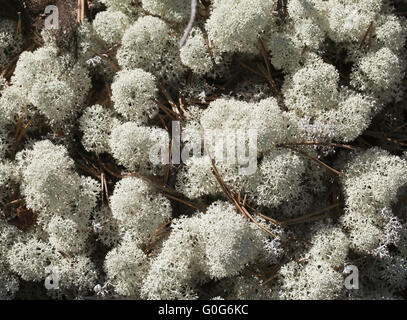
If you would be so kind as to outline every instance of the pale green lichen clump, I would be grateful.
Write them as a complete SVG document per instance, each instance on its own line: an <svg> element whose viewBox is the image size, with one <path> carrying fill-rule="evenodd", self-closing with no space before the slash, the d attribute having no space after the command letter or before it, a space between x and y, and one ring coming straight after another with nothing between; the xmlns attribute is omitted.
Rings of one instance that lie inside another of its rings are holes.
<svg viewBox="0 0 407 320"><path fill-rule="evenodd" d="M226 0L198 1L197 14L184 45L180 44L193 9L189 0L95 0L82 24L63 34L43 29L28 35L25 20L20 31L17 20L0 19L0 299L25 298L42 293L53 299L107 298L126 299L405 299L407 278L407 222L406 218L407 166L407 94L406 90L407 24L400 1L386 0ZM352 290L345 286L350 266L359 268L359 290ZM48 289L51 275L59 278L59 289Z"/></svg>

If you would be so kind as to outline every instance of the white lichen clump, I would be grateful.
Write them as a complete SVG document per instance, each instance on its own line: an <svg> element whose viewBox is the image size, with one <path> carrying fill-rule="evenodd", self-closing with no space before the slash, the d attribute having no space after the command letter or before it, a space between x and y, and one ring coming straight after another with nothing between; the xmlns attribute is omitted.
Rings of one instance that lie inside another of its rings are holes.
<svg viewBox="0 0 407 320"><path fill-rule="evenodd" d="M406 299L407 279L407 205L406 99L407 25L402 1L374 0L220 0L206 1L174 0L97 0L88 2L89 8L82 23L60 20L63 30L51 30L42 26L41 1L27 1L19 20L9 20L6 8L0 20L0 299L24 299L36 294L54 299L199 299L203 300L336 299ZM349 267L359 269L359 290L348 289Z"/></svg>
<svg viewBox="0 0 407 320"><path fill-rule="evenodd" d="M394 92L397 92L397 88L404 77L405 73L403 69L401 68L402 64L399 57L388 48L385 47L375 52L370 53L358 61L355 70L352 74L352 78L351 83L358 89L375 95L385 101L391 100L394 96Z"/></svg>
<svg viewBox="0 0 407 320"><path fill-rule="evenodd" d="M130 23L129 19L123 12L117 11L105 11L97 14L93 23L93 27L96 33L107 45L111 46L119 44L124 33L124 30L128 27Z"/></svg>
<svg viewBox="0 0 407 320"><path fill-rule="evenodd" d="M118 61L121 67L125 69L135 69L140 68L151 73L161 80L167 82L174 82L182 75L184 68L180 62L176 39L170 34L170 29L166 23L157 17L147 16L139 18L134 24L127 29L122 39L122 45L118 51L117 56Z"/></svg>
<svg viewBox="0 0 407 320"><path fill-rule="evenodd" d="M152 262L151 268L144 281L141 291L143 296L150 299L186 299L194 297L194 286L205 279L212 278L219 279L238 274L248 263L255 261L262 251L262 240L265 236L261 230L254 226L242 216L238 214L232 205L222 202L215 202L210 206L205 214L199 214L191 218L183 217L173 222L173 230L169 238L164 242L161 252Z"/></svg>
<svg viewBox="0 0 407 320"><path fill-rule="evenodd" d="M16 22L11 20L5 19L0 19L0 70L13 58L19 53L18 51L22 49L22 40L21 35L16 36L17 24Z"/></svg>
<svg viewBox="0 0 407 320"><path fill-rule="evenodd" d="M130 243L123 242L120 246L108 252L105 259L104 268L107 274L108 281L113 285L116 293L125 296L130 296L137 299L140 295L140 288L144 277L148 269L148 263L147 258L143 251Z"/></svg>
<svg viewBox="0 0 407 320"><path fill-rule="evenodd" d="M86 221L96 204L99 186L97 181L91 178L79 176L74 170L73 160L68 156L67 151L64 147L53 145L48 139L35 143L32 150L26 150L18 155L18 164L21 169L22 182L21 189L22 194L26 197L27 207L35 211L40 212L39 219L48 221L54 214L69 216L73 216L80 221Z"/></svg>
<svg viewBox="0 0 407 320"><path fill-rule="evenodd" d="M157 113L158 109L154 101L157 91L155 80L155 77L151 74L140 69L136 69L132 70L123 70L118 73L112 85L112 100L114 103L115 110L129 120L138 123L145 123L148 119L152 117Z"/></svg>
<svg viewBox="0 0 407 320"><path fill-rule="evenodd" d="M75 114L84 101L91 86L91 82L84 67L79 64L73 64L68 56L59 56L56 48L50 47L42 47L33 52L24 52L20 57L12 80L12 84L20 89L20 95L25 96L34 109L32 109L33 112L37 111L45 116L52 121L60 122Z"/></svg>
<svg viewBox="0 0 407 320"><path fill-rule="evenodd" d="M121 180L116 186L111 199L112 216L119 221L119 224L125 226L128 230L129 228L134 241L145 242L154 235L154 230L169 221L171 214L171 208L169 200L151 188L152 187L139 178L132 177Z"/></svg>
<svg viewBox="0 0 407 320"><path fill-rule="evenodd" d="M171 21L180 23L188 20L190 11L190 1L178 0L144 0L142 3L142 8L152 15L159 16L166 21Z"/></svg>
<svg viewBox="0 0 407 320"><path fill-rule="evenodd" d="M113 116L113 111L106 108L100 105L96 105L87 108L80 119L80 129L83 133L82 144L86 150L90 152L94 152L97 154L110 151L108 142L111 132L115 125L119 125L119 121Z"/></svg>
<svg viewBox="0 0 407 320"><path fill-rule="evenodd" d="M276 289L273 293L274 298L279 299L321 300L334 299L343 299L345 290L344 285L344 278L342 274L343 266L349 250L349 241L343 231L336 227L328 226L323 226L321 229L316 231L311 241L312 246L303 259L302 263L292 261L283 266L279 273L278 285Z"/></svg>
<svg viewBox="0 0 407 320"><path fill-rule="evenodd" d="M274 207L286 201L296 198L301 189L301 184L306 168L306 163L301 157L289 150L276 150L264 157L259 167L255 177L249 179L248 196L259 205Z"/></svg>
<svg viewBox="0 0 407 320"><path fill-rule="evenodd" d="M124 166L129 170L139 169L145 171L149 171L153 172L159 169L160 165L154 167L151 162L150 151L157 146L165 146L169 145L168 133L164 129L152 127L140 126L133 122L125 122L127 123L115 126L112 130L109 141L109 145L111 153L118 163Z"/></svg>
<svg viewBox="0 0 407 320"><path fill-rule="evenodd" d="M221 52L237 52L252 53L257 50L257 38L267 29L274 26L273 16L271 14L273 6L273 1L256 0L248 2L243 0L239 1L231 0L215 0L210 17L207 21L205 27L216 49Z"/></svg>
<svg viewBox="0 0 407 320"><path fill-rule="evenodd" d="M277 102L275 98L268 98L256 103L247 103L234 100L218 99L210 104L208 108L204 110L200 119L200 123L207 134L214 132L217 134L227 133L227 130L239 130L242 134L246 131L246 136L250 134L249 129L255 130L257 134L257 141L259 152L270 150L275 144L287 141L290 135L289 122L287 118L279 109ZM273 126L268 125L273 122Z"/></svg>
<svg viewBox="0 0 407 320"><path fill-rule="evenodd" d="M13 298L16 293L19 289L19 280L17 276L11 271L10 266L8 262L7 255L12 247L14 242L17 241L23 237L22 232L21 232L12 226L3 221L0 221L0 298L1 300Z"/></svg>
<svg viewBox="0 0 407 320"><path fill-rule="evenodd" d="M387 152L377 148L373 148L354 156L347 165L345 172L347 176L343 184L346 198L346 212L342 219L344 225L349 227L352 244L355 249L363 251L370 251L374 249L379 245L383 238L385 220L383 218L381 214L382 209L393 205L397 199L398 190L406 184L407 162L399 157L391 155Z"/></svg>
<svg viewBox="0 0 407 320"><path fill-rule="evenodd" d="M213 63L211 59L210 54L207 52L205 40L202 32L199 28L194 28L191 32L190 36L187 41L185 45L181 48L180 53L180 57L183 64L188 67L194 72L199 75L204 75L211 71L213 67Z"/></svg>

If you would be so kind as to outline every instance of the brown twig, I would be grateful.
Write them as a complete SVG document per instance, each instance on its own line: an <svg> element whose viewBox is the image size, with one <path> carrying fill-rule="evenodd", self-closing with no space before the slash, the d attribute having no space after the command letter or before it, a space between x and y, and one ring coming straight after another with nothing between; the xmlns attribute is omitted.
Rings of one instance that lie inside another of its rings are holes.
<svg viewBox="0 0 407 320"><path fill-rule="evenodd" d="M307 153L300 150L294 147L287 145L286 146L286 147L308 158L314 161L320 165L321 166L334 173L343 177L346 177L343 173L331 167L320 160Z"/></svg>
<svg viewBox="0 0 407 320"><path fill-rule="evenodd" d="M262 78L264 78L264 75L258 72L246 64L242 62L239 62L240 66L241 66L251 72Z"/></svg>
<svg viewBox="0 0 407 320"><path fill-rule="evenodd" d="M100 178L101 180L101 175L97 172L90 168L89 168L86 166L77 161L75 161L76 164L79 168L85 172L86 172L91 175L95 178L99 180Z"/></svg>
<svg viewBox="0 0 407 320"><path fill-rule="evenodd" d="M189 112L184 108L185 105L183 97L184 99L184 97L182 93L181 94L179 97L179 107L183 113L185 117L189 117L191 116Z"/></svg>
<svg viewBox="0 0 407 320"><path fill-rule="evenodd" d="M17 199L9 202L5 204L5 207L11 206L17 204L18 204L25 201L25 198L20 198L22 199Z"/></svg>
<svg viewBox="0 0 407 320"><path fill-rule="evenodd" d="M20 142L23 137L28 129L32 122L32 120L29 120L25 126L21 129L22 122L23 116L22 117L21 116L17 125L16 134L12 147L11 155L11 159L14 160L17 149Z"/></svg>
<svg viewBox="0 0 407 320"><path fill-rule="evenodd" d="M170 143L169 150L169 162L166 166L164 178L164 184L167 185L168 183L169 178L171 173L171 164L170 164L172 161L172 154L173 144L173 140L172 138Z"/></svg>
<svg viewBox="0 0 407 320"><path fill-rule="evenodd" d="M115 172L109 168L108 168L106 164L100 161L100 164L107 173L113 177L118 179L122 179L124 176L120 174Z"/></svg>
<svg viewBox="0 0 407 320"><path fill-rule="evenodd" d="M407 122L393 129L390 133L394 133L406 127L407 126Z"/></svg>
<svg viewBox="0 0 407 320"><path fill-rule="evenodd" d="M18 35L21 33L22 29L22 23L21 12L17 12L18 16L18 21L16 31L14 38L15 39L17 39Z"/></svg>
<svg viewBox="0 0 407 320"><path fill-rule="evenodd" d="M177 117L178 118L180 118L180 113L179 109L177 105L174 101L171 96L162 84L158 85L166 98L168 102L171 106L174 113Z"/></svg>
<svg viewBox="0 0 407 320"><path fill-rule="evenodd" d="M269 221L275 225L280 226L282 226L282 224L278 221L274 219L263 214L249 205L250 204L245 203L246 195L245 196L244 202L246 207L250 209L250 210L254 212L264 219L268 221Z"/></svg>
<svg viewBox="0 0 407 320"><path fill-rule="evenodd" d="M308 146L312 145L325 146L329 146L333 147L346 149L354 151L360 150L360 148L348 145L343 144L331 143L326 143L314 141L307 141L303 142L299 142L287 143L279 144L278 147L295 146L299 146L304 145Z"/></svg>
<svg viewBox="0 0 407 320"><path fill-rule="evenodd" d="M271 86L274 90L277 90L277 87L275 82L272 77L270 60L267 53L266 49L263 42L261 38L259 38L258 43L259 41L260 50L262 54L267 70L267 78Z"/></svg>
<svg viewBox="0 0 407 320"><path fill-rule="evenodd" d="M205 148L208 155L211 161L211 162L213 173L222 190L231 204L233 204L242 215L249 219L256 224L256 225L274 238L276 238L276 235L271 231L266 228L262 225L248 212L246 208L239 203L240 202L236 200L236 195L231 192L231 191L223 180L219 172L216 167L214 159L211 157L206 145L205 144Z"/></svg>
<svg viewBox="0 0 407 320"><path fill-rule="evenodd" d="M281 224L285 227L290 225L301 224L301 223L313 221L314 220L312 219L324 217L321 214L340 206L340 203L336 203L320 210L313 212L310 213L300 217L287 220L281 222Z"/></svg>
<svg viewBox="0 0 407 320"><path fill-rule="evenodd" d="M368 28L363 37L361 40L359 47L359 49L361 49L366 40L369 34L369 41L371 41L372 34L373 32L373 27L374 23L375 22L371 21ZM370 44L369 42L369 46L370 48Z"/></svg>
<svg viewBox="0 0 407 320"><path fill-rule="evenodd" d="M172 195L165 193L164 192L164 196L170 199L174 200L192 208L201 212L202 208L191 202L186 200L181 199Z"/></svg>
<svg viewBox="0 0 407 320"><path fill-rule="evenodd" d="M407 147L407 143L402 142L395 138L388 137L386 133L371 131L365 131L363 134L367 136L369 136L381 139L391 143L399 145L403 147Z"/></svg>
<svg viewBox="0 0 407 320"><path fill-rule="evenodd" d="M77 17L77 21L78 23L82 23L85 17L85 4L84 0L78 0Z"/></svg>
<svg viewBox="0 0 407 320"><path fill-rule="evenodd" d="M101 58L103 60L111 67L112 67L113 70L117 72L120 71L120 68L115 61L112 61L108 59L101 54L100 54L93 49L91 48L89 48L90 51Z"/></svg>
<svg viewBox="0 0 407 320"><path fill-rule="evenodd" d="M364 139L363 139L360 135L357 139L358 142L359 140L360 144L364 145L369 148L372 146L370 143L369 143Z"/></svg>
<svg viewBox="0 0 407 320"><path fill-rule="evenodd" d="M216 62L213 50L213 48L211 40L206 31L205 28L204 29L201 25L200 30L201 30L203 35L204 35L205 44L213 65L216 66Z"/></svg>
<svg viewBox="0 0 407 320"><path fill-rule="evenodd" d="M182 199L183 195L179 193L175 190L167 185L162 183L162 182L155 181L154 178L148 177L135 172L134 172L123 175L121 175L120 178L132 177L133 176L141 179L151 185L155 188L163 192L163 195L172 200L177 201L181 203L197 210L202 211L205 207L201 205L187 200Z"/></svg>
<svg viewBox="0 0 407 320"><path fill-rule="evenodd" d="M104 188L105 193L108 206L110 209L110 205L109 192L108 187L105 174L103 173L101 173L102 187L102 191Z"/></svg>
<svg viewBox="0 0 407 320"><path fill-rule="evenodd" d="M160 101L156 99L154 99L154 101L159 108L172 120L176 120L178 116L172 109L170 109L167 107Z"/></svg>

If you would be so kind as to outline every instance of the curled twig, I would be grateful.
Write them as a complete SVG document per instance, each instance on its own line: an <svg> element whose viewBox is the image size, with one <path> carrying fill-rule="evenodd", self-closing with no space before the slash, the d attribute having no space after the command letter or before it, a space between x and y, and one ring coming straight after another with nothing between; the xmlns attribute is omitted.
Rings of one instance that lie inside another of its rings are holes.
<svg viewBox="0 0 407 320"><path fill-rule="evenodd" d="M196 18L198 2L197 0L191 0L191 14L189 22L184 32L184 34L179 43L180 48L182 48L185 44L193 27Z"/></svg>

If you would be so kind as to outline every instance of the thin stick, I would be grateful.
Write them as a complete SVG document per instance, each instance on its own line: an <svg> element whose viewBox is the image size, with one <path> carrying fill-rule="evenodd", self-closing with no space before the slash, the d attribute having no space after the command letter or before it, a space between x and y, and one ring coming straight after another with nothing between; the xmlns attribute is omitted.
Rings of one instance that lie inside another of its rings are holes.
<svg viewBox="0 0 407 320"><path fill-rule="evenodd" d="M191 14L189 22L182 38L179 44L180 48L182 48L185 44L193 27L197 15L197 11L198 1L196 0L191 0Z"/></svg>
<svg viewBox="0 0 407 320"><path fill-rule="evenodd" d="M159 119L165 130L168 132L169 130L163 119L159 113L158 115Z"/></svg>
<svg viewBox="0 0 407 320"><path fill-rule="evenodd" d="M263 226L256 220L254 218L247 210L246 208L242 207L241 207L242 209L249 218L251 220L259 227L263 230L269 234L274 238L278 237L274 234L274 233Z"/></svg>
<svg viewBox="0 0 407 320"><path fill-rule="evenodd" d="M271 71L271 67L269 59L263 42L261 38L260 37L258 41L259 43L260 49L263 56L264 60L267 70L267 78L271 85L273 89L277 89L275 82L272 77Z"/></svg>
<svg viewBox="0 0 407 320"><path fill-rule="evenodd" d="M167 185L168 183L169 178L171 173L171 165L169 164L167 164L164 178L164 184ZM172 138L170 143L169 150L169 158L170 164L172 161L172 156L173 144L173 140Z"/></svg>
<svg viewBox="0 0 407 320"><path fill-rule="evenodd" d="M5 204L5 208L6 207L20 203L26 200L24 199L26 198L20 198L22 199L18 199L8 202L9 203Z"/></svg>
<svg viewBox="0 0 407 320"><path fill-rule="evenodd" d="M278 221L274 219L263 214L246 203L246 197L247 195L245 193L245 199L244 197L243 203L242 205L247 207L248 208L252 211L259 215L261 217L268 221L269 221L278 226L282 226L282 224Z"/></svg>
<svg viewBox="0 0 407 320"><path fill-rule="evenodd" d="M256 212L258 215L266 220L271 222L276 225L281 226L283 226L281 225L283 224L278 221L274 219L264 215L265 214L259 213L261 212ZM248 207L250 208L249 205Z"/></svg>
<svg viewBox="0 0 407 320"><path fill-rule="evenodd" d="M107 203L110 209L110 203L109 194L106 178L106 177L103 173L103 179L102 179L104 187Z"/></svg>
<svg viewBox="0 0 407 320"><path fill-rule="evenodd" d="M113 70L117 72L121 70L120 69L115 63L116 62L113 62L108 59L101 54L97 53L94 49L90 48L88 49L94 53L94 54L98 56L108 64L112 67Z"/></svg>
<svg viewBox="0 0 407 320"><path fill-rule="evenodd" d="M78 0L78 6L77 13L78 11L77 18L77 22L80 23L84 20L85 12L85 5L84 0Z"/></svg>
<svg viewBox="0 0 407 320"><path fill-rule="evenodd" d="M211 40L208 35L206 36L205 37L205 43L209 53L211 60L212 63L215 67L217 63L216 62L212 47L212 43Z"/></svg>
<svg viewBox="0 0 407 320"><path fill-rule="evenodd" d="M108 173L112 176L119 179L121 179L124 177L120 174L116 173L110 169L102 162L100 162L100 163L104 169Z"/></svg>
<svg viewBox="0 0 407 320"><path fill-rule="evenodd" d="M309 219L319 215L337 207L341 204L340 203L336 203L320 210L307 214L301 217L291 219L283 221L280 223L284 226L292 225L295 224L309 221Z"/></svg>
<svg viewBox="0 0 407 320"><path fill-rule="evenodd" d="M21 33L22 27L21 12L17 12L18 16L18 22L15 35L14 38L15 39L17 39L18 35Z"/></svg>
<svg viewBox="0 0 407 320"><path fill-rule="evenodd" d="M242 206L245 206L246 205L247 195L246 193L243 200Z"/></svg>
<svg viewBox="0 0 407 320"><path fill-rule="evenodd" d="M343 177L346 177L343 173L338 171L326 164L325 163L309 154L302 151L296 148L289 146L285 146L288 148L316 162L323 167L334 173Z"/></svg>
<svg viewBox="0 0 407 320"><path fill-rule="evenodd" d="M192 208L201 212L202 208L200 208L191 202L187 201L171 195L169 194L164 194L164 196L170 199L174 200Z"/></svg>
<svg viewBox="0 0 407 320"><path fill-rule="evenodd" d="M370 22L372 23L370 23L368 28L361 41L359 47L359 49L362 48L363 45L367 37L371 31L371 30L373 27L373 21Z"/></svg>
<svg viewBox="0 0 407 320"><path fill-rule="evenodd" d="M267 68L267 71L271 79L271 68L269 62L268 55L267 57L267 52L265 48L264 44L261 38L258 39L260 40L258 40L262 55L263 55L264 61Z"/></svg>
<svg viewBox="0 0 407 320"><path fill-rule="evenodd" d="M279 264L273 268L271 272L272 274L272 276L267 279L263 280L263 282L261 283L259 283L259 287L263 287L265 285L269 283L279 275L278 273L277 273L282 266L283 265L289 261L285 261L285 262ZM255 288L252 288L238 294L238 296L241 296L246 295L256 290L257 290L256 286ZM255 273L249 270L244 270L247 272L253 274L251 275L255 275ZM260 277L263 278L265 277Z"/></svg>
<svg viewBox="0 0 407 320"><path fill-rule="evenodd" d="M169 226L170 226L173 221L173 219L169 220L171 221L166 222L159 226L153 231L156 232L156 233L164 229Z"/></svg>
<svg viewBox="0 0 407 320"><path fill-rule="evenodd" d="M245 207L242 207L230 190L224 182L216 167L215 162L211 157L208 149L207 148L206 144L205 143L205 148L208 155L211 160L212 168L216 179L220 185L227 198L231 203L235 205L239 212L241 212L244 216L248 218L253 222L260 228L269 234L274 238L276 238L276 235L271 231L266 228L262 225L249 213Z"/></svg>
<svg viewBox="0 0 407 320"><path fill-rule="evenodd" d="M370 49L372 44L372 40L374 32L375 27L373 23L373 21L371 27L371 28L369 32L368 47Z"/></svg>
<svg viewBox="0 0 407 320"><path fill-rule="evenodd" d="M19 119L16 126L16 132L14 137L14 141L16 141L19 135L21 128L22 122L24 118L24 114L22 114L19 118Z"/></svg>
<svg viewBox="0 0 407 320"><path fill-rule="evenodd" d="M264 78L269 82L271 87L275 90L276 90L276 87L273 79L270 77L269 76L264 68L264 66L262 66L259 62L258 67L259 69L262 73Z"/></svg>
<svg viewBox="0 0 407 320"><path fill-rule="evenodd" d="M101 179L101 176L90 168L89 168L82 164L77 161L75 161L76 164L79 168L88 173L97 179Z"/></svg>
<svg viewBox="0 0 407 320"><path fill-rule="evenodd" d="M12 160L14 160L17 149L18 146L21 140L25 134L29 126L31 125L32 121L33 120L29 120L22 130L19 131L19 134L16 140L14 141L12 150L12 154L11 156Z"/></svg>
<svg viewBox="0 0 407 320"><path fill-rule="evenodd" d="M179 96L179 107L185 116L185 117L189 117L191 116L189 112L184 108L183 96L181 96L183 95Z"/></svg>
<svg viewBox="0 0 407 320"><path fill-rule="evenodd" d="M171 106L175 115L178 117L180 116L180 113L178 107L174 101L171 96L162 84L159 84L159 86L161 90Z"/></svg>
<svg viewBox="0 0 407 320"><path fill-rule="evenodd" d="M250 71L258 76L262 78L264 78L264 75L258 72L244 63L242 62L238 63L244 68Z"/></svg>
<svg viewBox="0 0 407 320"><path fill-rule="evenodd" d="M390 132L391 133L396 133L394 132L398 131L407 126L407 122L397 127Z"/></svg>
<svg viewBox="0 0 407 320"><path fill-rule="evenodd" d="M363 144L368 147L369 147L373 146L360 136L356 139L359 140L361 144Z"/></svg>
<svg viewBox="0 0 407 320"><path fill-rule="evenodd" d="M404 147L407 147L407 144L399 141L393 138L387 137L385 133L370 131L366 131L365 130L364 135L373 137L386 140L386 141L391 143L400 145Z"/></svg>
<svg viewBox="0 0 407 320"><path fill-rule="evenodd" d="M159 108L172 120L176 120L176 119L178 115L171 109L170 109L164 105L161 101L154 99L154 101Z"/></svg>
<svg viewBox="0 0 407 320"><path fill-rule="evenodd" d="M104 173L102 172L100 176L101 184L101 196L102 204L104 204L104 186L103 179Z"/></svg>
<svg viewBox="0 0 407 320"><path fill-rule="evenodd" d="M360 150L360 148L351 146L349 145L333 143L327 143L310 141L306 141L304 142L298 142L279 144L278 147L292 146L307 145L314 145L329 146L346 149L357 151L355 150Z"/></svg>

